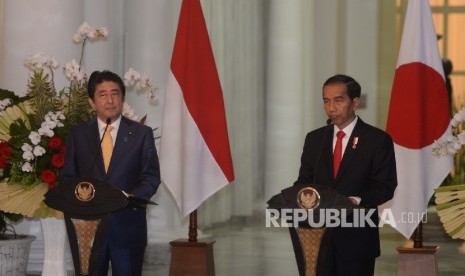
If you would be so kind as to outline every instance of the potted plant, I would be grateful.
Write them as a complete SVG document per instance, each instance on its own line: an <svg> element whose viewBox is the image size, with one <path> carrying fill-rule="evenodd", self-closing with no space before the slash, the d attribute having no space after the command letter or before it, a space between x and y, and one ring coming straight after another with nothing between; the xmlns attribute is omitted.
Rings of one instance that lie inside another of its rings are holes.
<svg viewBox="0 0 465 276"><path fill-rule="evenodd" d="M12 223L19 221L23 217L20 215L0 211L0 263L2 264L0 267L0 275L25 275L28 261L31 244L35 239L35 237L30 235L17 235Z"/></svg>

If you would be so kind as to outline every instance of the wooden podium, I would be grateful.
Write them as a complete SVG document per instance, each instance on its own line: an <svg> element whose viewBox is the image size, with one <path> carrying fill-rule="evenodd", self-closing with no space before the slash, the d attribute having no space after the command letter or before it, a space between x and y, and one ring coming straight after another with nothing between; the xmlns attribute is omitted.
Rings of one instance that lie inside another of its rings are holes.
<svg viewBox="0 0 465 276"><path fill-rule="evenodd" d="M325 186L310 184L304 185L296 185L283 190L268 201L268 209L275 209L279 210L286 209L296 209L313 210L314 217L315 221L319 221L319 211L322 209L337 209L339 210L346 209L346 214L351 214L354 207L349 198L342 195L332 188ZM323 227L317 228L312 228L307 222L299 222L298 227L289 227L290 234L293 247L300 276L309 276L324 275L324 265L329 243L331 239L331 229ZM288 221L289 224L294 225L292 221Z"/></svg>
<svg viewBox="0 0 465 276"><path fill-rule="evenodd" d="M49 207L63 212L75 269L75 274L80 276L91 275L98 257L98 251L102 244L106 233L109 217L111 212L125 207L128 203L128 199L123 192L114 188L108 184L100 180L85 178L70 179L61 184L56 188L47 192L44 201Z"/></svg>

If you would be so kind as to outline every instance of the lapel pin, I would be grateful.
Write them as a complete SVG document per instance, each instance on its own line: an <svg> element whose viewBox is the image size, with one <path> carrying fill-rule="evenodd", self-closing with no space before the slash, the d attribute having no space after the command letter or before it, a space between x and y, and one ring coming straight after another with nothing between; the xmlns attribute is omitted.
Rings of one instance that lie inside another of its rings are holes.
<svg viewBox="0 0 465 276"><path fill-rule="evenodd" d="M359 138L355 136L353 139L352 148L355 150L357 147L358 139Z"/></svg>

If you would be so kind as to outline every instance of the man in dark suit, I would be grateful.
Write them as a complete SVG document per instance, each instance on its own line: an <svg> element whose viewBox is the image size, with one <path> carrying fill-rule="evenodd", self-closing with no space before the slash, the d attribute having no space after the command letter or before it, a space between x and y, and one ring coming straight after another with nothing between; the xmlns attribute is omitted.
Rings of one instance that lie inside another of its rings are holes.
<svg viewBox="0 0 465 276"><path fill-rule="evenodd" d="M108 71L96 71L91 74L88 84L89 103L96 113L97 117L71 129L68 136L65 164L61 174L62 179L81 177L89 177L103 180L118 189L130 195L149 200L155 193L160 183L159 164L152 129L121 115L125 96L125 87L121 78L115 73ZM98 262L92 275L107 275L110 261L113 275L141 275L144 252L147 241L147 231L146 210L143 206L130 205L126 208L113 212L109 218L108 231L103 244L99 251ZM100 143L105 144L104 134L109 134L110 156L102 152Z"/></svg>
<svg viewBox="0 0 465 276"><path fill-rule="evenodd" d="M353 204L363 208L376 209L370 219L378 226L378 217L377 206L391 199L397 185L395 155L392 139L387 133L363 122L355 113L360 104L361 86L352 78L345 75L335 75L327 80L323 86L323 99L325 111L331 123L307 134L301 158L301 165L298 178L295 185L312 183L322 185L327 185L337 190L341 194L350 198ZM337 227L330 229L332 236L324 268L325 275L354 275L361 276L374 274L375 259L380 255L380 245L378 228L365 225L365 227ZM337 134L341 129L344 133L339 144L341 156L339 165L335 164L334 157L338 142Z"/></svg>

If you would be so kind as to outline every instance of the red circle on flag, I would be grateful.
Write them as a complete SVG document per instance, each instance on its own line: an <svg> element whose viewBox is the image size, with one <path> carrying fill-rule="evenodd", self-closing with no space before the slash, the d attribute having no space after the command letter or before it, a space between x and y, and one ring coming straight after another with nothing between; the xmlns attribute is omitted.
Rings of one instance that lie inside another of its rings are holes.
<svg viewBox="0 0 465 276"><path fill-rule="evenodd" d="M440 74L429 66L416 62L400 66L396 71L392 91L387 126L387 131L392 137L395 143L404 147L414 149L419 149L432 144L436 140L442 136L448 127L450 120L449 98L444 80Z"/></svg>

